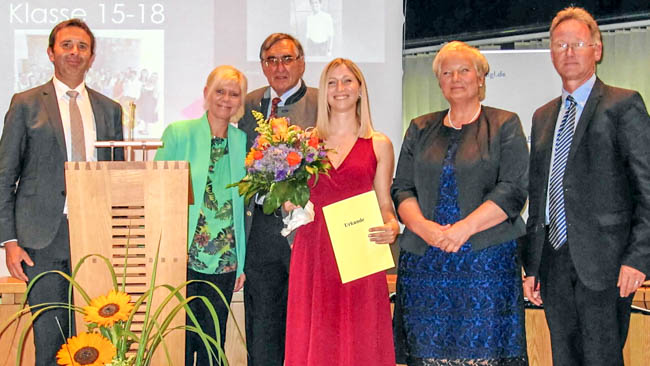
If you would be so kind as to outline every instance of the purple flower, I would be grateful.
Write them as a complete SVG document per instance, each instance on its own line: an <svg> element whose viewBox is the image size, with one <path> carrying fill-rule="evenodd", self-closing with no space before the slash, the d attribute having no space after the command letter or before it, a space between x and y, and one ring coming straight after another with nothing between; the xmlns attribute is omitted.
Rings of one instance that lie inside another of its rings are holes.
<svg viewBox="0 0 650 366"><path fill-rule="evenodd" d="M294 152L298 154L302 157L304 155L297 149L284 144L273 146L271 146L266 150L262 159L256 160L250 168L248 172L253 174L258 173L267 174L275 181L282 181L294 173L301 165L301 164L290 166L287 160L287 157L290 152Z"/></svg>
<svg viewBox="0 0 650 366"><path fill-rule="evenodd" d="M287 176L288 171L283 169L275 172L275 179L274 179L276 182L284 180Z"/></svg>

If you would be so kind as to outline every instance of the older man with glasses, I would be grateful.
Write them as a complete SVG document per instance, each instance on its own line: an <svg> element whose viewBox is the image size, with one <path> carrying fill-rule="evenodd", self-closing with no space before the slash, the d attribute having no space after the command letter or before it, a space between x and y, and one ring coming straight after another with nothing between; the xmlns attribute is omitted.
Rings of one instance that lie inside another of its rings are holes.
<svg viewBox="0 0 650 366"><path fill-rule="evenodd" d="M251 200L246 213L247 247L245 266L246 283L244 289L246 333L249 366L283 366L289 266L291 250L288 240L280 234L283 224L280 211L270 215L263 214L260 197ZM253 91L247 95L245 103L245 114L238 126L248 134L248 149L258 134L255 132L256 122L251 113L252 109L261 112L266 117L288 117L291 123L304 128L314 126L316 121L318 89L306 87L302 77L305 69L304 52L300 42L289 34L275 33L267 37L260 49L261 67L270 85Z"/></svg>

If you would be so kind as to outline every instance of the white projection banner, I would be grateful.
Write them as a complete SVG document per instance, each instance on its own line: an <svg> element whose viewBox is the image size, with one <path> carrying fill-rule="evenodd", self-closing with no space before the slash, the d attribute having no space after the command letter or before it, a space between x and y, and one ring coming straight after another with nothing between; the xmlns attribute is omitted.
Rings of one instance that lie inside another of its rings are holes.
<svg viewBox="0 0 650 366"><path fill-rule="evenodd" d="M242 70L248 77L250 91L267 83L262 73L258 55L261 43L270 33L283 32L296 36L305 47L307 64L304 81L316 88L322 67L334 57L348 57L360 65L367 79L375 126L394 140L398 146L401 138L401 60L403 20L401 2L386 0L324 0L312 2L305 0L266 1L262 0L194 0L190 1L168 0L102 1L82 0L31 0L27 1L7 0L0 5L0 31L4 53L0 66L5 72L0 75L0 111L6 112L12 94L42 84L51 78L53 70L46 53L49 32L57 23L71 17L79 17L86 21L96 36L96 59L86 78L88 85L126 106L133 101L137 104L135 138L158 139L166 125L176 120L194 118L202 114L203 88L208 73L217 65L230 64Z"/></svg>
<svg viewBox="0 0 650 366"><path fill-rule="evenodd" d="M529 139L532 116L535 110L561 94L562 86L560 78L553 67L548 50L516 50L512 51L482 51L488 60L490 67L490 72L486 78L486 97L483 104L512 111L519 115L525 132Z"/></svg>

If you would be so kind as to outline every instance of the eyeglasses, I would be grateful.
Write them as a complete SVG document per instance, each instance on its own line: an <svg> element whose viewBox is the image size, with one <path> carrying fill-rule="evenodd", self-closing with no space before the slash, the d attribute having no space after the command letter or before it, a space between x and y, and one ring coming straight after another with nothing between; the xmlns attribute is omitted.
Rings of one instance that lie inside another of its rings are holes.
<svg viewBox="0 0 650 366"><path fill-rule="evenodd" d="M286 55L279 58L272 56L267 58L263 60L262 61L265 67L277 67L280 63L285 66L289 66L290 65L297 60L301 58L301 56L296 57L288 55Z"/></svg>
<svg viewBox="0 0 650 366"><path fill-rule="evenodd" d="M556 42L552 43L552 46L553 50L558 51L565 52L570 48L575 51L579 51L587 48L588 47L592 47L596 45L596 43L589 43L582 41L578 41L580 42L573 42L569 43L565 42Z"/></svg>

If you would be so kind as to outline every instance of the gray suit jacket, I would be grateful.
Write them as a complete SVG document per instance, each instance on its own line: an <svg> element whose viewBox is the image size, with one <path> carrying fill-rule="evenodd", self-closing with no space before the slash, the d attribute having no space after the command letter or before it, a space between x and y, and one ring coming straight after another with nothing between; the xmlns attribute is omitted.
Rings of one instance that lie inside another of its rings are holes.
<svg viewBox="0 0 650 366"><path fill-rule="evenodd" d="M284 106L278 107L277 114L278 117L288 117L291 123L300 126L301 128L314 127L317 119L318 89L309 87L301 80L301 86L299 90L287 100ZM258 134L255 130L257 123L251 112L253 110L263 113L267 117L268 108L270 101L270 87L266 86L255 90L251 92L246 96L245 107L245 113L238 125L240 129L247 133L248 138L247 147L248 152ZM247 242L252 222L253 207L255 203L251 200L246 211L245 224Z"/></svg>
<svg viewBox="0 0 650 366"><path fill-rule="evenodd" d="M5 118L3 132L0 141L0 242L18 238L19 245L27 248L42 249L51 243L60 225L66 195L64 173L64 163L67 159L64 132L53 83L51 82L14 95ZM97 140L122 140L122 113L119 104L87 87L96 125ZM110 149L99 149L98 160L110 160ZM116 149L115 156L116 160L123 160L123 151Z"/></svg>
<svg viewBox="0 0 650 366"><path fill-rule="evenodd" d="M594 290L601 290L616 284L621 265L628 265L650 275L650 118L640 95L635 91L617 88L606 85L597 79L578 122L570 150L563 183L569 248L579 279L588 287ZM528 275L538 276L542 260L542 252L546 239L545 209L554 131L562 99L558 97L537 110L533 116L531 136L529 218L527 222L527 238L524 250L524 266Z"/></svg>

